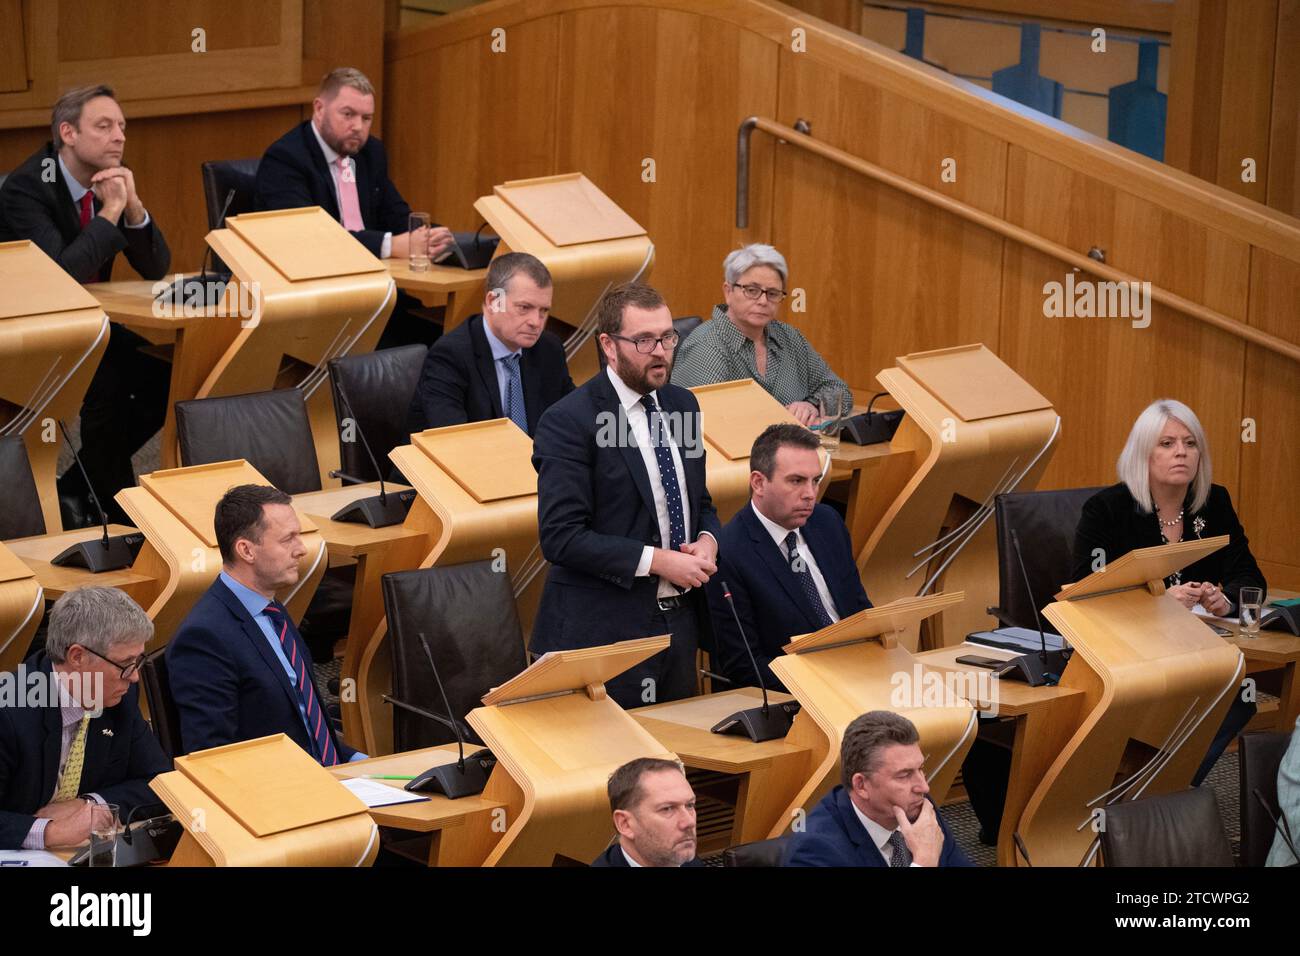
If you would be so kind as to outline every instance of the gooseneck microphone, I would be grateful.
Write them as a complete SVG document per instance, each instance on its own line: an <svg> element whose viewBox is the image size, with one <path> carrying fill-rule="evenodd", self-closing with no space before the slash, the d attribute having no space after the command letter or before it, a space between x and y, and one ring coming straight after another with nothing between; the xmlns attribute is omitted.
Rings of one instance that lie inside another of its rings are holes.
<svg viewBox="0 0 1300 956"><path fill-rule="evenodd" d="M342 382L335 378L333 384L346 413L351 420L362 445L376 472L380 486L378 495L356 500L331 516L332 520L347 522L364 522L374 529L404 522L417 493L412 489L389 496L386 492L382 469L368 442L347 396ZM360 480L339 470L329 471L330 477L360 483Z"/></svg>
<svg viewBox="0 0 1300 956"><path fill-rule="evenodd" d="M1009 660L994 674L1001 679L1023 680L1031 686L1056 685L1070 657L1066 649L1048 651L1041 618L1024 561L1017 530L1011 529L1012 542L1025 586L1028 599L1034 608L1035 618L1040 636L1040 651L1036 654L1024 654Z"/></svg>
<svg viewBox="0 0 1300 956"><path fill-rule="evenodd" d="M139 532L122 535L110 536L108 519L81 459L73 445L63 420L59 418L58 423L76 464L85 482L91 501L98 513L102 529L102 538L97 541L83 541L70 546L52 559L50 563L56 566L82 567L94 574L131 567L145 540L144 534Z"/></svg>
<svg viewBox="0 0 1300 956"><path fill-rule="evenodd" d="M770 707L766 686L749 641L738 616L730 589L725 581L720 581L723 595L730 608L757 682L756 686L761 690L763 703L760 707L738 711L726 717L711 728L711 733L745 735L755 742L785 738L800 707L797 701L785 702L774 708Z"/></svg>

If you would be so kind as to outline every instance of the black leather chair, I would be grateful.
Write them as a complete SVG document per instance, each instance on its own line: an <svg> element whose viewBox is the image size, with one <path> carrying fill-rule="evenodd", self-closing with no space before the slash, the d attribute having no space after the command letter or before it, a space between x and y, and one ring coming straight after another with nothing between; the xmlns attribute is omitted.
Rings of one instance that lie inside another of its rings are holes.
<svg viewBox="0 0 1300 956"><path fill-rule="evenodd" d="M46 530L39 495L23 440L19 435L7 435L0 438L0 484L4 497L0 505L0 540L45 534Z"/></svg>
<svg viewBox="0 0 1300 956"><path fill-rule="evenodd" d="M1072 567L1074 538L1084 503L1102 488L1095 487L1049 491L1009 493L997 496L995 506L999 570L999 607L990 610L1003 624L1036 630L1038 626L1036 614L1053 601L1055 593L1068 581ZM1033 590L1033 601L1029 597L1011 537L1011 529L1016 529L1024 555L1024 562ZM1053 631L1045 617L1042 622L1045 631Z"/></svg>
<svg viewBox="0 0 1300 956"><path fill-rule="evenodd" d="M1103 864L1110 867L1233 867L1235 863L1230 842L1224 829L1214 791L1208 787L1198 787L1178 792L1108 805L1106 809L1100 838Z"/></svg>
<svg viewBox="0 0 1300 956"><path fill-rule="evenodd" d="M209 229L221 228L221 212L232 189L234 193L229 209L225 212L227 217L255 211L256 174L261 159L254 158L203 162L201 169Z"/></svg>
<svg viewBox="0 0 1300 956"><path fill-rule="evenodd" d="M459 721L467 741L479 742L463 717L480 704L482 695L524 670L528 663L509 573L494 570L492 560L384 574L382 582L392 666L394 710L394 748L396 753L456 741L449 726L403 708L404 703L447 717L441 694L418 636L424 633L455 719Z"/></svg>
<svg viewBox="0 0 1300 956"><path fill-rule="evenodd" d="M742 844L723 850L723 867L777 867L781 866L786 850L790 843L791 837L784 836Z"/></svg>
<svg viewBox="0 0 1300 956"><path fill-rule="evenodd" d="M275 487L291 495L321 490L319 469L304 396L297 388L286 388L244 395L190 400L175 403L176 424L181 463L186 466L244 458Z"/></svg>
<svg viewBox="0 0 1300 956"><path fill-rule="evenodd" d="M1280 814L1277 795L1277 783L1279 767L1291 740L1291 733L1269 732L1252 732L1239 735L1238 742L1239 797L1241 839L1240 847L1242 866L1263 867L1274 841ZM1300 833L1291 832L1292 841L1300 841ZM1267 809L1261 805L1260 798L1267 804Z"/></svg>
<svg viewBox="0 0 1300 956"><path fill-rule="evenodd" d="M164 647L150 653L139 671L141 688L148 706L151 725L160 745L167 757L171 759L182 754L179 715L171 692L166 663Z"/></svg>
<svg viewBox="0 0 1300 956"><path fill-rule="evenodd" d="M360 439L344 440L343 420L354 416L357 429L363 433L387 478L394 473L388 454L392 449L409 443L408 411L428 350L417 344L336 358L327 362L339 431L341 471L371 482L379 477ZM353 411L350 416L339 394L340 384Z"/></svg>

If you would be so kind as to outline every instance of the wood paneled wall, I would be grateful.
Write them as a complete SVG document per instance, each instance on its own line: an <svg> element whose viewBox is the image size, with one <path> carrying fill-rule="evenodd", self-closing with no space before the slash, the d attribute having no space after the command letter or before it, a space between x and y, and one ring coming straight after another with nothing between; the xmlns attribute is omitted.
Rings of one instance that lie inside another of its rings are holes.
<svg viewBox="0 0 1300 956"><path fill-rule="evenodd" d="M983 340L1053 401L1063 417L1062 441L1045 478L1046 487L1107 483L1135 414L1156 397L1176 396L1196 408L1208 431L1217 480L1229 487L1270 581L1300 588L1300 513L1293 506L1300 453L1300 370L1291 362L1171 310L1156 307L1149 328L1135 328L1125 319L1046 318L1043 283L1064 280L1067 266L761 133L754 134L749 229L735 229L735 145L738 122L750 114L811 122L813 136L1081 252L1100 246L1110 264L1279 336L1297 339L1296 303L1300 301L1300 222L1068 127L1007 108L1001 99L789 8L766 0L548 0L501 0L389 38L386 50L387 134L396 177L413 201L460 229L475 227L471 202L502 180L581 169L647 228L658 249L651 281L663 290L676 314L707 313L720 296L722 258L740 242L771 241L788 256L791 286L806 290L807 311L787 314L855 388L875 390L874 374L908 351ZM945 158L958 164L955 183L940 176ZM1246 418L1255 419L1256 442L1241 440ZM496 29L505 30L505 52L491 51ZM654 159L654 181L644 178L645 159Z"/></svg>
<svg viewBox="0 0 1300 956"><path fill-rule="evenodd" d="M128 122L126 161L133 169L144 204L163 229L173 252L173 270L197 270L203 254L207 223L200 170L203 161L259 157L269 144L310 114L310 102L321 76L333 66L352 65L364 70L380 88L381 111L385 0L283 0L273 3L249 0L136 0L132 3L104 0L80 4L65 0L41 0L39 4L0 0L0 12L6 27L0 45L0 107L0 170L10 171L49 139L49 114L54 101L70 82L105 82L116 88ZM191 31L199 25L207 30L208 54L190 52ZM122 256L113 277L136 278ZM47 36L34 28L48 21L59 26Z"/></svg>

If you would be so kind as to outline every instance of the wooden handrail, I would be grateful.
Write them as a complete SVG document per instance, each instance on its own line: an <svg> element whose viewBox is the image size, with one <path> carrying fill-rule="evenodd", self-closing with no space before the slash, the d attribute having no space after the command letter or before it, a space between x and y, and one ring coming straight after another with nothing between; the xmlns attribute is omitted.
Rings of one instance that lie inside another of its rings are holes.
<svg viewBox="0 0 1300 956"><path fill-rule="evenodd" d="M936 191L768 118L752 116L742 122L739 128L737 150L737 228L744 229L748 224L748 172L749 140L753 130L757 129L951 213L998 234L1107 281L1131 283L1143 281L1129 274L1014 224ZM1152 284L1149 292L1153 300L1268 350L1300 362L1300 345L1270 334Z"/></svg>

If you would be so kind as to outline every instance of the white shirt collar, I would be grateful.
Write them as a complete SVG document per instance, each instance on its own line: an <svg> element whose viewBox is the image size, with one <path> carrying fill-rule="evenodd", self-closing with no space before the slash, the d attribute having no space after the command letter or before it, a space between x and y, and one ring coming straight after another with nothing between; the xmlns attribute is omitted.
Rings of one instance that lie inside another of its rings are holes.
<svg viewBox="0 0 1300 956"><path fill-rule="evenodd" d="M888 844L890 838L895 831L896 827L892 829L886 829L867 816L850 797L850 803L855 813L879 851L884 855L884 849Z"/></svg>
<svg viewBox="0 0 1300 956"><path fill-rule="evenodd" d="M629 867L636 868L642 868L642 865L637 862L622 846L620 841L619 848L625 859Z"/></svg>
<svg viewBox="0 0 1300 956"><path fill-rule="evenodd" d="M621 404L625 410L630 410L635 407L641 407L642 395L636 392L624 383L615 371L612 365L607 365L606 369L609 378L615 389ZM649 393L653 398L656 405L660 404L655 390Z"/></svg>
<svg viewBox="0 0 1300 956"><path fill-rule="evenodd" d="M488 342L493 360L498 361L507 356L521 354L522 349L512 350L493 333L486 315L483 315L483 329Z"/></svg>
<svg viewBox="0 0 1300 956"><path fill-rule="evenodd" d="M759 521L779 547L784 546L786 537L793 530L797 536L797 540L801 546L804 541L798 529L785 529L767 517L751 501L750 506Z"/></svg>
<svg viewBox="0 0 1300 956"><path fill-rule="evenodd" d="M316 138L328 165L332 167L335 165L340 155L331 147L326 142L323 138L314 120L309 121L312 130Z"/></svg>
<svg viewBox="0 0 1300 956"><path fill-rule="evenodd" d="M89 191L87 187L83 186L71 173L59 152L57 156L58 163L65 182L71 195L72 201L79 205L85 193Z"/></svg>

